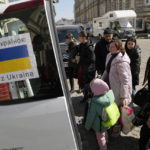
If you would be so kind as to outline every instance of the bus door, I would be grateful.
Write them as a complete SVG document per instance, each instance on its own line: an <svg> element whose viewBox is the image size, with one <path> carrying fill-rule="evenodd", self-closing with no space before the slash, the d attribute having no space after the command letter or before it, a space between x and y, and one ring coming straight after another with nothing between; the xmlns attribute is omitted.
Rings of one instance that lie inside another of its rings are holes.
<svg viewBox="0 0 150 150"><path fill-rule="evenodd" d="M0 29L1 33L0 40L0 150L55 150L76 150L81 149L78 133L76 131L76 127L74 123L72 107L69 96L67 86L61 55L59 51L58 41L55 30L55 26L53 16L53 8L51 0L21 0L6 5L1 3L0 8Z"/></svg>

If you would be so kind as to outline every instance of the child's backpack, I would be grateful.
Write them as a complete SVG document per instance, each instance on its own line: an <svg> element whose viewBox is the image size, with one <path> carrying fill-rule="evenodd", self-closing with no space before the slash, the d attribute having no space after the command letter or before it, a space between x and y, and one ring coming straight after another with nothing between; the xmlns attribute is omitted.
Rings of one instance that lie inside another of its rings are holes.
<svg viewBox="0 0 150 150"><path fill-rule="evenodd" d="M102 125L105 127L110 127L116 124L120 116L120 114L117 104L114 102L108 106L106 106L103 108L102 115L102 119L101 117L102 121Z"/></svg>

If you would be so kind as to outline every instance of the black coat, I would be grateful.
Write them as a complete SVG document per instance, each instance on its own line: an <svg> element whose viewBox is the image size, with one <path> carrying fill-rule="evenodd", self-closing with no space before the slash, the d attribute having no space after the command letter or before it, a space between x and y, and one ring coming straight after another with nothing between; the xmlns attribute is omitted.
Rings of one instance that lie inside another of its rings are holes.
<svg viewBox="0 0 150 150"><path fill-rule="evenodd" d="M130 50L128 50L127 46L126 48L126 52L128 55L131 61L130 65L131 69L132 77L132 85L135 86L139 84L139 75L140 71L141 59L141 50L137 45L134 49Z"/></svg>
<svg viewBox="0 0 150 150"><path fill-rule="evenodd" d="M147 65L145 71L145 75L143 83L144 85L145 83L148 79L148 85L149 89L148 87L149 93L148 97L149 95L149 97L147 102L144 104L143 105L141 108L141 109L134 119L133 122L133 123L135 126L139 126L145 124L148 118L149 116L150 118L150 57L149 58L147 62Z"/></svg>
<svg viewBox="0 0 150 150"><path fill-rule="evenodd" d="M95 56L94 52L93 45L89 43L81 43L79 46L79 51L78 49L80 58L79 64L82 68L82 79L83 85L87 84L88 83L94 78L95 74Z"/></svg>
<svg viewBox="0 0 150 150"><path fill-rule="evenodd" d="M101 71L101 73L103 73L105 69L106 58L108 53L109 53L109 43L107 42L106 41L103 37L96 45L95 48L96 63L96 69L97 71Z"/></svg>
<svg viewBox="0 0 150 150"><path fill-rule="evenodd" d="M76 48L77 44L73 42L71 42L68 44L68 48L67 52L69 55L69 67L74 67L75 65L76 64L72 62L72 58L73 60L75 58L74 54L76 51L77 46Z"/></svg>
<svg viewBox="0 0 150 150"><path fill-rule="evenodd" d="M149 59L148 59L145 71L145 74L143 84L145 84L148 79L148 87L150 92L150 56Z"/></svg>
<svg viewBox="0 0 150 150"><path fill-rule="evenodd" d="M146 123L147 120L150 116L150 103L148 102L149 103L145 103L140 110L133 120L134 121L132 121L135 126L140 126Z"/></svg>

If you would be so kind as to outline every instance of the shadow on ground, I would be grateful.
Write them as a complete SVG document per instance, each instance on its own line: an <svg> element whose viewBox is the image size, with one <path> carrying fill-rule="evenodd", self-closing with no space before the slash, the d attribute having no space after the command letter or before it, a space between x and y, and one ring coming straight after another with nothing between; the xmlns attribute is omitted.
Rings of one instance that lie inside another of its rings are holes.
<svg viewBox="0 0 150 150"><path fill-rule="evenodd" d="M135 137L124 136L120 136L116 138L112 138L108 140L108 150L138 150L138 139L134 138ZM80 124L76 126L78 126L78 130L79 132L81 137L83 150L99 150L99 149L96 138L95 133L96 132L92 131L93 130L88 131L85 129L83 124ZM74 109L75 115L76 117L80 117L83 116L85 108L85 103L81 103L80 101L82 100L83 96L77 96L73 97L72 98L72 102Z"/></svg>

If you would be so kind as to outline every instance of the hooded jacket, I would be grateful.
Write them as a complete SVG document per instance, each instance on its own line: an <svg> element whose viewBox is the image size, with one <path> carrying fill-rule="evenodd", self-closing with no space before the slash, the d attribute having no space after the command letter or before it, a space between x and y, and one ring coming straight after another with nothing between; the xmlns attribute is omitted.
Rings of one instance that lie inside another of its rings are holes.
<svg viewBox="0 0 150 150"><path fill-rule="evenodd" d="M102 111L105 106L109 106L110 104L114 102L114 95L111 89L110 91L105 94L104 94L100 96L94 97L90 99L89 98L90 104L89 109L86 120L85 127L85 128L89 130L90 129L92 128L95 132L103 132L107 130L108 128L102 126L101 119L100 119L102 115Z"/></svg>
<svg viewBox="0 0 150 150"><path fill-rule="evenodd" d="M103 73L105 69L106 57L109 52L109 43L107 42L106 41L103 37L96 45L95 48L96 63L96 70L99 71L100 69L101 73Z"/></svg>
<svg viewBox="0 0 150 150"><path fill-rule="evenodd" d="M79 46L79 52L80 60L79 64L81 65L82 69L84 69L88 72L95 71L95 56L93 48L93 45L87 42L88 43L83 43L85 44L81 43Z"/></svg>
<svg viewBox="0 0 150 150"><path fill-rule="evenodd" d="M139 84L139 75L140 71L141 57L141 50L137 45L135 48L130 50L126 47L126 52L128 55L131 61L130 65L131 69L132 79L132 85L135 86Z"/></svg>
<svg viewBox="0 0 150 150"><path fill-rule="evenodd" d="M126 103L128 106L131 102L132 88L132 77L130 67L130 60L127 54L125 53L124 55L120 52L113 60L111 64L109 75L109 78L110 86L114 93L115 99L115 101L119 107L121 105L120 100L121 99L126 99ZM107 77L107 72L106 69L102 77L102 78L105 82L105 78ZM109 53L106 60L106 66L111 57L111 53Z"/></svg>
<svg viewBox="0 0 150 150"><path fill-rule="evenodd" d="M71 60L75 58L74 53L76 52L77 44L73 42L71 42L68 44L68 48L67 52L69 55L69 67L74 67L75 63L71 62L73 61Z"/></svg>
<svg viewBox="0 0 150 150"><path fill-rule="evenodd" d="M79 57L80 55L79 67L80 65L82 69L82 73L81 78L83 86L85 86L85 84L88 84L95 76L95 56L93 48L93 45L87 42L88 43L83 43L85 44L81 43L79 46Z"/></svg>

